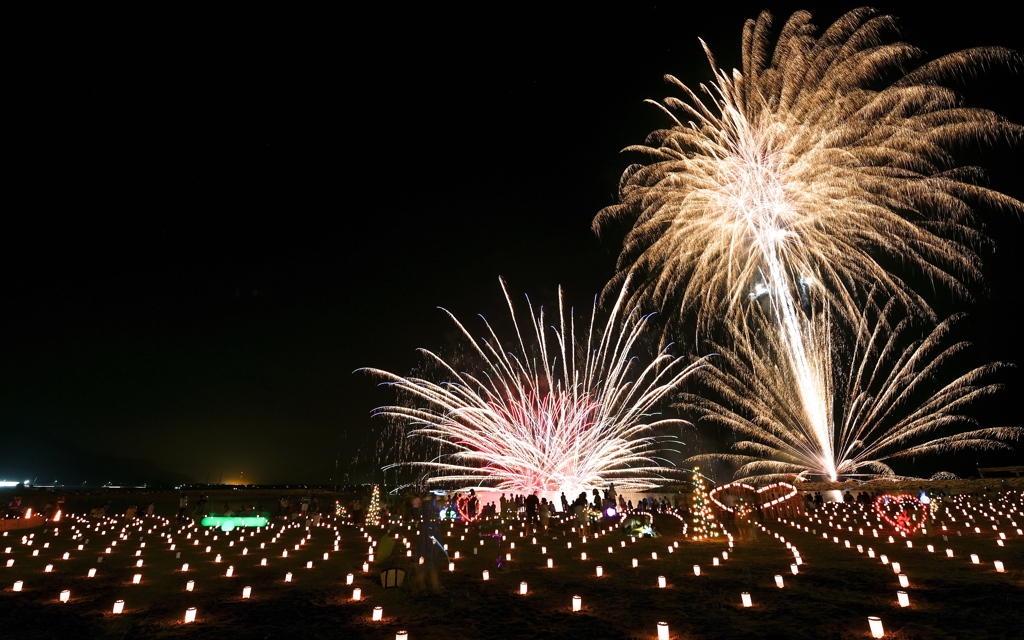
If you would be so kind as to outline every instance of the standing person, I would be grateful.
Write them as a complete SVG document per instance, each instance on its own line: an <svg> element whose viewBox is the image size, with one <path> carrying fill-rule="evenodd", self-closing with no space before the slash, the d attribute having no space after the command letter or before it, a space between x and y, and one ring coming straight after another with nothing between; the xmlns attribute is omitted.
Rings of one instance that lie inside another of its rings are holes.
<svg viewBox="0 0 1024 640"><path fill-rule="evenodd" d="M540 502L536 491L535 491L527 497L525 501L525 505L528 524L535 532L537 523L537 513Z"/></svg>
<svg viewBox="0 0 1024 640"><path fill-rule="evenodd" d="M569 512L569 503L563 490L560 497L563 514Z"/></svg>
<svg viewBox="0 0 1024 640"><path fill-rule="evenodd" d="M198 518L203 518L206 514L206 508L208 501L208 496L202 493L196 505L195 514Z"/></svg>
<svg viewBox="0 0 1024 640"><path fill-rule="evenodd" d="M542 498L539 507L539 516L541 529L544 535L546 535L548 530L551 510L551 504L549 504L546 498Z"/></svg>
<svg viewBox="0 0 1024 640"><path fill-rule="evenodd" d="M411 503L411 507L412 515L413 519L418 521L422 519L422 499L418 493L415 493L412 498Z"/></svg>
<svg viewBox="0 0 1024 640"><path fill-rule="evenodd" d="M474 489L471 488L469 492L469 498L467 504L467 511L471 519L475 518L477 514L478 506L479 502Z"/></svg>
<svg viewBox="0 0 1024 640"><path fill-rule="evenodd" d="M179 499L179 509L177 515L177 519L182 521L185 517L185 513L188 503L188 498L186 494L182 493Z"/></svg>

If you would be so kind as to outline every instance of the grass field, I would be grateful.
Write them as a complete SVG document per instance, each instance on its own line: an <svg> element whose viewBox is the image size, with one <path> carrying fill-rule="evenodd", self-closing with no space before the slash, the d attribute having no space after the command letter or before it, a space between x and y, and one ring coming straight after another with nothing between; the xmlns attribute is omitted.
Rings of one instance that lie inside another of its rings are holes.
<svg viewBox="0 0 1024 640"><path fill-rule="evenodd" d="M686 538L681 519L669 514L654 515L660 537L631 540L612 520L601 521L584 543L572 523L559 524L535 543L519 521L443 524L437 536L457 558L453 573L442 555L433 576L417 562L417 524L361 528L328 517L317 527L274 521L267 529L226 532L181 526L163 517L93 519L68 513L56 527L12 531L0 539L3 562L0 598L1 638L366 638L391 640L399 630L407 630L409 640L468 638L656 638L657 622L668 622L672 639L763 638L868 638L868 615L881 617L888 638L1020 638L1024 595L1024 522L1020 492L1007 492L994 499L947 501L924 533L888 542L889 531L871 532L874 515L855 505L832 504L810 517L732 529L733 548L725 535L708 542ZM882 555L899 562L908 582L909 608L897 604L898 577ZM408 572L401 588L382 589L378 575L389 566ZM392 555L381 559L384 536L400 535ZM362 572L373 540L378 544L370 572ZM182 622L189 606L197 609L196 623ZM370 620L375 605L384 608L382 621ZM742 607L741 592L751 593L753 607ZM582 597L582 611L572 612L572 596ZM111 613L115 600L124 600L124 613ZM406 556L402 538L407 538L415 557ZM58 601L63 589L71 590L69 603ZM798 553L801 560L797 576L790 571ZM993 561L1002 560L1007 572L996 572ZM159 512L169 516L174 506L161 504ZM352 600L353 587L361 588L362 600ZM11 590L16 580L24 581L21 592ZM251 598L241 598L245 586L252 587ZM527 595L519 595L520 582L527 582ZM775 575L783 576L783 589L776 586Z"/></svg>

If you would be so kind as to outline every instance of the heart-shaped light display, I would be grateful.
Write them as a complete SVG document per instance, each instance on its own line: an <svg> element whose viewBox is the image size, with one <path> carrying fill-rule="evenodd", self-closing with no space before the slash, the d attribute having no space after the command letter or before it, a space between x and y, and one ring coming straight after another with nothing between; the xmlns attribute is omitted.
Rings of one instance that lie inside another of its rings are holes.
<svg viewBox="0 0 1024 640"><path fill-rule="evenodd" d="M916 497L908 494L892 495L885 494L878 497L874 503L874 510L882 520L898 532L909 536L924 524L927 516L927 507ZM919 520L915 520L913 510L919 510L921 514Z"/></svg>
<svg viewBox="0 0 1024 640"><path fill-rule="evenodd" d="M478 519L477 515L470 515L468 510L470 497L466 494L460 494L456 499L456 508L462 521L473 522Z"/></svg>
<svg viewBox="0 0 1024 640"><path fill-rule="evenodd" d="M717 486L709 493L709 498L718 506L725 511L732 512L736 511L735 507L730 507L719 501L715 496L720 492L735 488L739 488L751 491L760 497L760 495L773 489L780 488L787 490L784 495L777 497L766 503L760 504L762 508L772 507L796 496L798 492L795 486L784 482L775 483L758 488L739 482L735 482Z"/></svg>

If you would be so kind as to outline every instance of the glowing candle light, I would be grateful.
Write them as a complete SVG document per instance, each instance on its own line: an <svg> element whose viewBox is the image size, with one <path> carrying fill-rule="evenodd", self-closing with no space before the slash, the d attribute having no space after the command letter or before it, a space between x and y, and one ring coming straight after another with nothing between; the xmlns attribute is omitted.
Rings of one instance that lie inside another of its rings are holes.
<svg viewBox="0 0 1024 640"><path fill-rule="evenodd" d="M453 562L449 562L448 568L450 572L454 572L455 570L455 563Z"/></svg>
<svg viewBox="0 0 1024 640"><path fill-rule="evenodd" d="M361 600L361 588L357 587L353 589L352 595L352 599L353 601L357 601Z"/></svg>
<svg viewBox="0 0 1024 640"><path fill-rule="evenodd" d="M395 640L408 640L408 635L407 631L401 630L396 633Z"/></svg>
<svg viewBox="0 0 1024 640"><path fill-rule="evenodd" d="M952 549L948 549L947 547L946 552L947 557L951 558L954 557L954 553Z"/></svg>
<svg viewBox="0 0 1024 640"><path fill-rule="evenodd" d="M52 572L53 568L53 564L49 564L45 566L44 571L45 572Z"/></svg>
<svg viewBox="0 0 1024 640"><path fill-rule="evenodd" d="M784 587L784 583L783 576L781 575L775 575L775 583L778 588L782 588Z"/></svg>
<svg viewBox="0 0 1024 640"><path fill-rule="evenodd" d="M899 574L898 577L900 586L904 588L909 588L909 582L908 577L904 574Z"/></svg>
<svg viewBox="0 0 1024 640"><path fill-rule="evenodd" d="M601 566L597 566L596 569L596 573L597 577L599 577L603 576L603 567Z"/></svg>
<svg viewBox="0 0 1024 640"><path fill-rule="evenodd" d="M903 591L897 591L898 602L901 607L907 607L910 605L909 598L907 592Z"/></svg>
<svg viewBox="0 0 1024 640"><path fill-rule="evenodd" d="M292 580L292 574L291 572L287 572L285 576L285 582L291 582Z"/></svg>
<svg viewBox="0 0 1024 640"><path fill-rule="evenodd" d="M669 632L669 626L667 622L659 622L657 628L657 636L658 640L669 640L670 637Z"/></svg>
<svg viewBox="0 0 1024 640"><path fill-rule="evenodd" d="M971 562L974 564L980 564L980 559L978 555L976 554L971 554L970 559L971 557Z"/></svg>
<svg viewBox="0 0 1024 640"><path fill-rule="evenodd" d="M186 591L191 592L194 590L195 585L195 581L193 580L189 580L186 585Z"/></svg>
<svg viewBox="0 0 1024 640"><path fill-rule="evenodd" d="M528 583L524 581L520 583L519 588L519 593L522 595L526 595L528 591Z"/></svg>
<svg viewBox="0 0 1024 640"><path fill-rule="evenodd" d="M188 572L189 570L189 564L187 563L183 563L181 570L183 572Z"/></svg>
<svg viewBox="0 0 1024 640"><path fill-rule="evenodd" d="M8 559L7 562L6 566L9 568L13 566L15 561L12 557L11 559Z"/></svg>
<svg viewBox="0 0 1024 640"><path fill-rule="evenodd" d="M572 609L575 613L581 610L582 602L581 596L575 595L577 596L573 596L572 603Z"/></svg>
<svg viewBox="0 0 1024 640"><path fill-rule="evenodd" d="M113 606L112 613L115 614L122 614L124 607L124 600L116 600Z"/></svg>
<svg viewBox="0 0 1024 640"><path fill-rule="evenodd" d="M197 611L195 607L191 607L186 610L184 619L184 623L191 623L195 621Z"/></svg>
<svg viewBox="0 0 1024 640"><path fill-rule="evenodd" d="M665 576L658 576L658 587L661 588L666 588L667 584L667 581Z"/></svg>
<svg viewBox="0 0 1024 640"><path fill-rule="evenodd" d="M719 566L719 562L720 562L718 557L714 557L712 561L713 566Z"/></svg>
<svg viewBox="0 0 1024 640"><path fill-rule="evenodd" d="M350 573L349 572L346 576L346 584L348 585L352 585L354 581L354 574Z"/></svg>
<svg viewBox="0 0 1024 640"><path fill-rule="evenodd" d="M90 578L95 577L96 573L96 569L94 568L90 568L87 575Z"/></svg>
<svg viewBox="0 0 1024 640"><path fill-rule="evenodd" d="M378 621L382 620L383 610L382 606L375 606L372 615L372 621Z"/></svg>
<svg viewBox="0 0 1024 640"><path fill-rule="evenodd" d="M369 563L364 562L362 566L362 569L364 573L367 572L369 572L370 568L370 567Z"/></svg>
<svg viewBox="0 0 1024 640"><path fill-rule="evenodd" d="M581 555L581 560L585 560L587 559L587 555L586 552L582 552Z"/></svg>
<svg viewBox="0 0 1024 640"><path fill-rule="evenodd" d="M62 590L59 597L60 602L66 603L69 601L70 597L70 590Z"/></svg>
<svg viewBox="0 0 1024 640"><path fill-rule="evenodd" d="M549 558L551 557L547 558L547 568L551 569L552 567L553 569L553 558Z"/></svg>
<svg viewBox="0 0 1024 640"><path fill-rule="evenodd" d="M658 559L657 552L652 552L652 560L656 560Z"/></svg>
<svg viewBox="0 0 1024 640"><path fill-rule="evenodd" d="M637 558L633 558L632 560L632 564L633 568L637 568L638 566L638 560Z"/></svg>
<svg viewBox="0 0 1024 640"><path fill-rule="evenodd" d="M1004 573L1005 569L1002 561L996 560L995 562L994 560L994 565L996 572Z"/></svg>
<svg viewBox="0 0 1024 640"><path fill-rule="evenodd" d="M695 576L700 576L701 572L701 568L700 565L693 565L693 571Z"/></svg>
<svg viewBox="0 0 1024 640"><path fill-rule="evenodd" d="M13 583L13 591L18 592L22 591L23 587L23 583L24 584L22 580L19 580Z"/></svg>
<svg viewBox="0 0 1024 640"><path fill-rule="evenodd" d="M482 573L482 579L486 581L487 580L489 580L489 572L488 570L484 570Z"/></svg>
<svg viewBox="0 0 1024 640"><path fill-rule="evenodd" d="M262 558L260 563L262 567L263 566L267 566L267 558Z"/></svg>
<svg viewBox="0 0 1024 640"><path fill-rule="evenodd" d="M743 607L752 607L752 601L749 592L742 592L741 595Z"/></svg>
<svg viewBox="0 0 1024 640"><path fill-rule="evenodd" d="M900 572L901 566L899 562L893 561L890 566L891 566L894 572L894 573L899 574Z"/></svg>
<svg viewBox="0 0 1024 640"><path fill-rule="evenodd" d="M879 639L884 637L884 630L880 618L873 616L868 617L870 632L873 638Z"/></svg>

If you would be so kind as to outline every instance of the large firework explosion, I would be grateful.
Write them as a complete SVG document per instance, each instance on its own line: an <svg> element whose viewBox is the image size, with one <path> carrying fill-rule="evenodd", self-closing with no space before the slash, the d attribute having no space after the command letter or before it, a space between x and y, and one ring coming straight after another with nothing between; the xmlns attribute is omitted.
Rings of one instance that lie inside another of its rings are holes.
<svg viewBox="0 0 1024 640"><path fill-rule="evenodd" d="M671 469L658 455L675 440L664 432L683 421L651 414L695 367L663 350L645 367L632 355L650 320L635 308L625 308L625 287L612 308L603 330L599 327L597 302L587 325L578 328L559 291L557 326L548 328L542 308L536 315L528 301L530 321L524 332L503 282L502 285L515 330L510 351L485 320L487 339L477 339L450 313L479 369L469 374L430 351L420 350L440 374L433 380L398 375L375 369L367 369L397 389L402 405L379 407L374 415L391 417L406 425L410 437L427 439L440 447L440 454L432 459L404 463L424 469L427 483L464 487L473 486L513 492L562 491L574 496L576 491L615 484L624 490L655 487Z"/></svg>
<svg viewBox="0 0 1024 640"><path fill-rule="evenodd" d="M966 143L1020 137L1022 129L989 111L963 107L956 93L941 84L946 76L1017 59L1013 51L990 47L957 52L913 68L922 53L906 43L882 43L884 34L894 28L894 19L862 7L843 16L817 38L808 12L791 15L772 49L770 14L764 13L744 25L741 70L718 71L709 50L715 81L703 88L706 100L673 77L666 78L686 94L688 101L668 97L660 107L674 120L674 127L652 133L646 145L629 148L650 155L652 163L629 167L620 182L620 203L597 214L595 229L617 220L630 224L611 289L631 272L642 281L633 299L663 313L667 335L693 324L699 336L724 334L746 350L769 344L787 383L790 421L764 430L788 429L812 440L819 457L813 466L832 479L855 470L840 466L832 401L832 358L812 335L821 328L820 313L857 327L869 291L882 290L910 313L935 320L931 306L903 275L923 274L929 288L939 286L967 299L969 283L980 279L976 248L987 240L971 227L974 206L1020 210L1021 202L976 184L978 169L957 166L951 149ZM760 453L766 461L779 452L771 446ZM767 327L770 334L752 335L752 326Z"/></svg>
<svg viewBox="0 0 1024 640"><path fill-rule="evenodd" d="M825 381L820 391L834 425L829 443L818 440L796 394L799 384L788 367L778 367L787 344L770 331L764 331L757 344L749 343L753 332L741 336L734 347L721 349L724 361L719 366L703 368L698 374L719 401L686 393L682 404L707 420L729 428L742 438L735 443L739 455L712 454L740 465L736 474L752 481L774 481L798 476L813 481L897 475L890 466L891 461L942 451L1008 448L1001 440L1021 437L1021 429L1014 427L972 428L977 423L962 412L967 404L1002 387L984 380L1006 364L992 362L948 379L955 360L971 346L966 341L950 342L951 334L961 315L954 316L928 330L924 323L906 315L900 305L890 300L881 310L870 303L852 328L830 320L826 311L815 316L814 331L805 336L815 353L826 354L818 379Z"/></svg>

